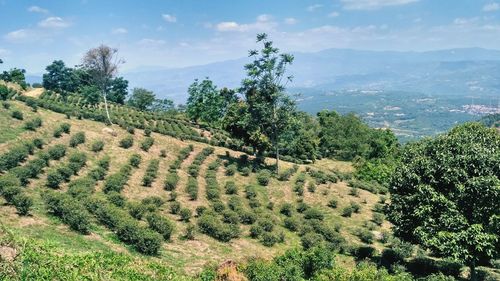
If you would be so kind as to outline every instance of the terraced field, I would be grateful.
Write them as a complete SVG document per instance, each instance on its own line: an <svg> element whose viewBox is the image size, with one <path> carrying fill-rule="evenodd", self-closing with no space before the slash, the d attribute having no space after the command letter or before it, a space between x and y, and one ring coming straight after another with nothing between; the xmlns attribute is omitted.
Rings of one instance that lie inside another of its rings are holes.
<svg viewBox="0 0 500 281"><path fill-rule="evenodd" d="M281 165L281 173L277 176L272 173L272 159L268 159L268 168L254 169L252 156L225 148L149 130L125 128L118 125L106 126L102 123L59 113L40 107L36 110L20 101L7 101L0 109L0 158L5 159L12 151L21 150L19 160L0 167L3 197L0 201L0 221L3 227L19 236L41 240L51 244L55 252L89 253L114 251L137 257L165 262L175 270L192 275L200 271L206 264L219 263L228 259L239 261L255 256L270 258L292 247L307 247L324 240L344 254L337 256L338 262L351 264L355 260L347 253L356 245L369 244L379 250L383 248L389 225L380 213L385 196L348 186L352 170L351 163L321 160L311 165L301 165L285 162ZM185 135L197 135L196 129L176 120L187 127ZM42 121L39 127L31 128L26 123L36 119ZM12 117L15 111L22 112L23 121ZM33 203L31 208L26 208L26 200ZM118 110L117 115L126 114Z"/></svg>

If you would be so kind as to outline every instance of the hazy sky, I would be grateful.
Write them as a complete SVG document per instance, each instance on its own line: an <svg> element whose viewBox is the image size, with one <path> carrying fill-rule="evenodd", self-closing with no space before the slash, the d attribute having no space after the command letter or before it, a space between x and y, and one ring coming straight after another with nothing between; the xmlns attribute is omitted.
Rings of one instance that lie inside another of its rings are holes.
<svg viewBox="0 0 500 281"><path fill-rule="evenodd" d="M0 57L6 62L0 68L19 67L26 68L29 73L40 73L53 60L62 59L69 65L78 64L83 53L88 49L102 43L119 48L120 54L126 61L123 70L129 70L144 66L176 67L201 64L246 56L247 50L254 47L255 34L266 31L282 50L310 52L330 48L348 48L378 50L427 50L463 47L477 47L500 49L500 1L482 0L249 0L150 0L54 0L50 1L0 0Z"/></svg>

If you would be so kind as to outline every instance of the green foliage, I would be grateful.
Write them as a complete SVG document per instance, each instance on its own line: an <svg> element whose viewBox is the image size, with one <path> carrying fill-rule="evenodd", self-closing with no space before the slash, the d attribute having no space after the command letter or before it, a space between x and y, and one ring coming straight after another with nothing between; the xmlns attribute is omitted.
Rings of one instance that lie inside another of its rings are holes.
<svg viewBox="0 0 500 281"><path fill-rule="evenodd" d="M316 208L309 208L303 212L304 216L305 219L309 219L310 220L314 219L318 220L322 220L324 219L324 215L322 211Z"/></svg>
<svg viewBox="0 0 500 281"><path fill-rule="evenodd" d="M47 151L50 157L50 159L54 160L58 160L65 156L66 154L66 146L65 146L61 144L57 144L47 149L49 150Z"/></svg>
<svg viewBox="0 0 500 281"><path fill-rule="evenodd" d="M159 167L159 161L158 159L154 159L150 161L146 169L145 175L143 176L142 181L142 185L150 187L154 180L156 179Z"/></svg>
<svg viewBox="0 0 500 281"><path fill-rule="evenodd" d="M28 215L33 205L33 201L32 198L22 193L19 193L12 197L12 203L15 207L18 213L19 214L24 216Z"/></svg>
<svg viewBox="0 0 500 281"><path fill-rule="evenodd" d="M237 187L235 182L230 180L231 181L227 181L225 185L225 193L229 195L233 195L238 193L238 187Z"/></svg>
<svg viewBox="0 0 500 281"><path fill-rule="evenodd" d="M20 85L23 90L26 90L28 86L25 79L25 75L26 71L23 69L14 68L7 71L3 71L3 73L0 73L0 80L4 80L6 82L11 82Z"/></svg>
<svg viewBox="0 0 500 281"><path fill-rule="evenodd" d="M234 136L253 148L260 162L265 152L271 149L279 151L279 145L290 125L291 117L296 110L294 102L285 94L285 83L290 80L292 76L286 76L286 68L293 62L293 56L288 54L280 54L279 49L274 47L272 41L268 40L266 34L257 36L257 42L263 46L261 51L251 50L250 55L254 60L245 66L247 77L242 82L241 93L244 97L244 101L231 104L224 119L224 128Z"/></svg>
<svg viewBox="0 0 500 281"><path fill-rule="evenodd" d="M127 136L120 140L119 145L121 147L125 149L127 149L133 146L134 140L132 136Z"/></svg>
<svg viewBox="0 0 500 281"><path fill-rule="evenodd" d="M173 223L168 219L156 213L151 213L147 215L146 219L148 223L150 229L151 229L159 233L163 237L165 241L169 241L170 240L175 228Z"/></svg>
<svg viewBox="0 0 500 281"><path fill-rule="evenodd" d="M467 123L452 129L449 133L407 145L402 152L401 160L391 181L391 199L388 218L395 226L395 235L407 241L420 244L442 255L464 262L473 269L478 261L494 257L500 246L499 232L494 223L494 218L500 216L498 205L500 197L500 136L494 129L489 129L477 123Z"/></svg>
<svg viewBox="0 0 500 281"><path fill-rule="evenodd" d="M46 205L47 211L53 215L59 217L62 221L70 226L70 228L83 234L87 234L90 232L91 224L91 220L90 215L87 211L84 206L80 204L77 200L63 193L51 192L47 192L43 194L43 198Z"/></svg>
<svg viewBox="0 0 500 281"><path fill-rule="evenodd" d="M230 240L239 236L239 226L232 224L225 224L220 221L220 219L210 212L204 212L197 220L198 227L201 232L218 240L222 242L229 242Z"/></svg>
<svg viewBox="0 0 500 281"><path fill-rule="evenodd" d="M71 136L70 141L70 145L71 147L75 147L81 144L85 143L85 133L83 132L78 132Z"/></svg>
<svg viewBox="0 0 500 281"><path fill-rule="evenodd" d="M155 97L154 93L143 88L135 88L132 90L132 94L130 97L127 102L127 105L131 106L143 111L150 109L153 104L154 100L155 102Z"/></svg>
<svg viewBox="0 0 500 281"><path fill-rule="evenodd" d="M27 130L36 131L36 129L42 126L42 119L38 117L37 117L33 119L25 122L24 124L24 128Z"/></svg>
<svg viewBox="0 0 500 281"><path fill-rule="evenodd" d="M147 152L151 147L154 143L154 139L151 137L147 137L141 142L140 147L141 149Z"/></svg>
<svg viewBox="0 0 500 281"><path fill-rule="evenodd" d="M167 176L164 183L164 187L167 191L171 191L175 190L176 187L180 178L179 177L176 171L170 171L167 175Z"/></svg>
<svg viewBox="0 0 500 281"><path fill-rule="evenodd" d="M130 166L137 168L140 164L142 161L142 157L138 154L135 153L130 156L129 161Z"/></svg>
<svg viewBox="0 0 500 281"><path fill-rule="evenodd" d="M259 185L266 186L268 185L270 180L271 174L268 170L261 170L257 175L257 183L258 181Z"/></svg>
<svg viewBox="0 0 500 281"><path fill-rule="evenodd" d="M394 134L390 130L372 129L367 126L359 117L351 113L343 116L334 111L327 111L325 110L318 113L317 115L320 126L320 131L319 135L320 141L319 145L321 153L324 157L338 158L344 160L353 160L357 155L366 159L383 158L392 155L397 147L397 140Z"/></svg>
<svg viewBox="0 0 500 281"><path fill-rule="evenodd" d="M188 194L191 200L197 200L198 196L198 183L195 177L190 177L189 176L188 181L186 188L186 191Z"/></svg>
<svg viewBox="0 0 500 281"><path fill-rule="evenodd" d="M104 143L102 140L98 140L94 141L91 145L91 150L94 152L99 152L103 150L105 144Z"/></svg>
<svg viewBox="0 0 500 281"><path fill-rule="evenodd" d="M179 210L180 219L185 222L189 222L192 216L192 213L190 209L188 208L181 208L180 212Z"/></svg>
<svg viewBox="0 0 500 281"><path fill-rule="evenodd" d="M188 92L189 96L186 105L186 113L191 120L204 122L216 126L222 120L229 105L236 101L236 96L234 91L225 88L219 91L210 79L206 78L200 82L197 78L189 87Z"/></svg>
<svg viewBox="0 0 500 281"><path fill-rule="evenodd" d="M232 164L226 167L225 174L227 176L233 176L236 172L237 168L236 165Z"/></svg>

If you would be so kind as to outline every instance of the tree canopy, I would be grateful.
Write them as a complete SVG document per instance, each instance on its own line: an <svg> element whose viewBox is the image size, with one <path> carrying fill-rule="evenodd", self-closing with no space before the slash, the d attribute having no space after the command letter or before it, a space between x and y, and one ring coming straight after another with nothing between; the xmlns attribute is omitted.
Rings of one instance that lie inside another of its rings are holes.
<svg viewBox="0 0 500 281"><path fill-rule="evenodd" d="M153 104L155 100L155 96L154 93L143 88L134 88L130 97L127 102L128 105L144 111L149 109Z"/></svg>
<svg viewBox="0 0 500 281"><path fill-rule="evenodd" d="M454 128L449 133L433 138L406 145L402 152L401 162L396 169L390 184L391 200L389 208L389 219L394 225L394 234L409 242L416 243L430 249L436 254L449 257L463 262L470 266L473 273L476 264L494 257L498 257L500 225L500 135L493 129L487 128L477 123L468 123Z"/></svg>

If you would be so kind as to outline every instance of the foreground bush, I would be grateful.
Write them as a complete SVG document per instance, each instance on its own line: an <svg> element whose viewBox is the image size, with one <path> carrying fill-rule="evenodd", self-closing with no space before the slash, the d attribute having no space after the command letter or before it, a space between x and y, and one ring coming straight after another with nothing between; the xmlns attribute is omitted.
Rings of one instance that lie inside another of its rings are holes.
<svg viewBox="0 0 500 281"><path fill-rule="evenodd" d="M169 241L174 230L174 224L168 219L156 213L151 213L146 217L147 223L148 221L149 228L159 233L165 239L163 240Z"/></svg>
<svg viewBox="0 0 500 281"><path fill-rule="evenodd" d="M85 133L83 132L77 132L77 133L71 136L70 141L70 145L71 147L75 147L81 144L85 143L86 138L85 137Z"/></svg>
<svg viewBox="0 0 500 281"><path fill-rule="evenodd" d="M63 193L52 192L48 192L43 194L43 198L47 208L48 212L58 217L72 229L83 234L87 234L90 233L91 223L91 219L89 214L83 205L73 198Z"/></svg>

